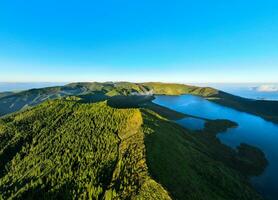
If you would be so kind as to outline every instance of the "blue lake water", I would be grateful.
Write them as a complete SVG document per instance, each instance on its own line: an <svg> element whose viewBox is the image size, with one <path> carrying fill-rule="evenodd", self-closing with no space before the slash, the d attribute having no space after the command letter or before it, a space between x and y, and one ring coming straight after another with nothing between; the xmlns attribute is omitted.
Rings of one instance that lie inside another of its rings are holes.
<svg viewBox="0 0 278 200"><path fill-rule="evenodd" d="M242 112L211 102L200 97L189 95L183 95L179 96L156 96L155 103L183 113L201 117L211 119L228 119L236 122L240 125L236 128L230 129L224 133L217 134L222 143L226 144L234 148L243 142L260 148L265 154L269 162L269 164L263 174L257 177L251 178L251 182L258 191L267 199L274 200L278 200L278 125L251 114ZM202 122L192 120L186 121L180 120L177 122L184 126L193 129L198 129L203 127ZM189 126L188 123L196 123Z"/></svg>

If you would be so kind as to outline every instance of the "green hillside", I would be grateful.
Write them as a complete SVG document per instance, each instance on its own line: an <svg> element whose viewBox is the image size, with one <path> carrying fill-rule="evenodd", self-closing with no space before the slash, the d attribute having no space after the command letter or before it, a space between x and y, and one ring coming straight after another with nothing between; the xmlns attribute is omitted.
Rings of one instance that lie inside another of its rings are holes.
<svg viewBox="0 0 278 200"><path fill-rule="evenodd" d="M84 99L86 96L93 101L106 99L112 96L123 95L130 95L134 93L143 93L147 91L145 87L139 84L130 83L126 82L119 82L115 83L109 82L102 83L92 82L88 83L73 83L63 86L52 87L37 89L33 89L16 93L14 94L6 95L6 93L0 93L0 116L21 110L41 103L47 100L52 99L57 99L68 96L82 96Z"/></svg>
<svg viewBox="0 0 278 200"><path fill-rule="evenodd" d="M2 119L0 129L1 142L0 151L1 168L0 193L3 199L11 197L15 199L70 199L74 198L87 199L101 199L105 197L117 197L122 199L146 197L151 198L169 199L167 192L157 183L149 177L145 160L143 134L141 127L142 121L140 110L130 109L121 110L108 107L105 102L94 104L84 104L73 101L66 101L58 100L45 103L30 110Z"/></svg>
<svg viewBox="0 0 278 200"><path fill-rule="evenodd" d="M165 83L154 82L142 83L116 82L106 82L102 83L94 82L83 82L81 83L73 83L63 86L38 89L33 89L12 94L8 93L0 93L0 116L1 116L27 108L41 103L50 99L57 99L68 96L80 96L92 102L108 99L115 96L126 96L159 95L177 95L188 94L197 95L206 98L211 101L242 111L254 114L262 117L268 120L278 123L278 102L274 101L252 100L236 96L208 87L199 87L181 84Z"/></svg>
<svg viewBox="0 0 278 200"><path fill-rule="evenodd" d="M226 128L235 125L231 122L221 121L214 121L208 122L207 128L202 132L193 133L166 119L170 111L161 112L162 107L158 108L164 117L146 107L142 108L111 108L106 101L95 103L89 103L79 97L73 98L47 101L35 107L0 119L0 199L197 199L262 199L247 182L247 176L255 174L242 169L255 169L261 172L266 165L264 157L259 150L247 146L243 146L240 154L220 143L215 136L219 128ZM237 167L230 161L237 161ZM249 154L254 156L248 158Z"/></svg>
<svg viewBox="0 0 278 200"><path fill-rule="evenodd" d="M102 83L94 82L84 82L80 83L73 83L63 86L52 87L37 89L33 89L12 94L13 93L0 93L0 116L21 110L41 103L47 100L52 99L57 99L68 96L80 96L94 102L96 101L108 99L114 96L135 96L159 94L172 95L189 94L193 94L203 96L209 96L213 95L217 91L210 88L202 88L191 86L179 84L151 83L140 83L118 82L106 82Z"/></svg>
<svg viewBox="0 0 278 200"><path fill-rule="evenodd" d="M182 84L166 83L152 82L148 82L150 83L142 83L142 85L146 87L154 93L152 94L163 95L174 95L189 94L201 96L206 97L213 96L218 94L218 90L208 87L199 87Z"/></svg>

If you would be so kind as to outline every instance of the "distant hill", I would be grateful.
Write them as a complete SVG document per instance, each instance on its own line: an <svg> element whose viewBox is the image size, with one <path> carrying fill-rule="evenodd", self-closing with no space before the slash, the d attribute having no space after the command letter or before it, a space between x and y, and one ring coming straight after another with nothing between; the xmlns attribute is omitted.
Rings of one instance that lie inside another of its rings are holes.
<svg viewBox="0 0 278 200"><path fill-rule="evenodd" d="M14 94L14 92L1 92L0 94L0 98L8 96Z"/></svg>
<svg viewBox="0 0 278 200"><path fill-rule="evenodd" d="M233 95L220 91L217 95L210 98L208 99L216 103L229 107L245 112L257 115L265 119L273 122L278 123L278 101L264 100L256 100L244 98Z"/></svg>
<svg viewBox="0 0 278 200"><path fill-rule="evenodd" d="M249 200L256 200L261 198L248 183L247 177L261 173L266 164L263 154L257 149L244 144L236 151L220 143L215 134L237 124L226 120L208 121L203 131L193 133L168 120L168 116L173 117L174 112L151 104L147 106L140 106L140 101L136 108L128 108L130 97L115 98L110 106L107 100L91 104L86 95L85 99L73 96L56 100L50 100L26 110L0 118L0 199L149 199L201 199L212 200L219 199L232 200L236 199ZM47 88L43 94L50 92L58 94L65 88ZM95 86L100 88L92 90L102 91L104 86L96 84ZM147 86L136 85L142 92ZM123 107L123 102L128 102L125 108L117 108L117 106ZM134 86L127 84L133 87L126 90L131 92ZM73 89L77 86L68 86ZM81 92L85 88L79 88Z"/></svg>
<svg viewBox="0 0 278 200"><path fill-rule="evenodd" d="M3 115L18 111L25 108L36 105L46 100L51 99L56 99L61 98L67 96L81 96L79 95L86 96L92 99L102 96L102 98L108 98L112 96L129 95L143 95L162 94L162 92L165 94L182 94L186 92L193 92L199 88L195 87L182 85L174 85L170 84L165 88L163 90L163 85L158 83L146 83L142 84L125 82L119 82L115 83L111 82L100 83L96 82L91 82L89 83L72 83L65 86L50 87L38 89L33 89L11 94L4 93L0 93L0 116Z"/></svg>
<svg viewBox="0 0 278 200"><path fill-rule="evenodd" d="M205 97L214 96L218 94L218 90L208 87L201 87L186 85L182 84L166 83L152 82L148 82L150 83L142 83L142 85L146 87L150 90L153 91L153 94L160 95L176 95L189 94L201 96Z"/></svg>
<svg viewBox="0 0 278 200"><path fill-rule="evenodd" d="M118 82L105 82L103 83L93 82L73 83L63 86L52 87L37 89L33 89L12 94L10 93L0 93L0 116L21 110L38 104L49 99L56 99L72 95L86 97L92 101L108 99L113 96L151 95L176 95L189 94L201 96L209 100L229 107L260 116L268 120L278 123L278 101L253 100L239 97L208 87L199 87L181 84L163 83L156 82L140 83Z"/></svg>

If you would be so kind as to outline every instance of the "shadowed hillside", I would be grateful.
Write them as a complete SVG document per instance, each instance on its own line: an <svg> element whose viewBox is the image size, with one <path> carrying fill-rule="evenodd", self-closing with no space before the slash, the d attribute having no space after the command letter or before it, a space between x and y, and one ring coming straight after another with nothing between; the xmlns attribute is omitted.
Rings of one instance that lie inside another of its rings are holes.
<svg viewBox="0 0 278 200"><path fill-rule="evenodd" d="M220 91L214 98L208 99L219 104L239 110L245 112L253 114L260 116L265 119L273 122L278 123L278 101L262 100L253 100L236 96L223 92Z"/></svg>

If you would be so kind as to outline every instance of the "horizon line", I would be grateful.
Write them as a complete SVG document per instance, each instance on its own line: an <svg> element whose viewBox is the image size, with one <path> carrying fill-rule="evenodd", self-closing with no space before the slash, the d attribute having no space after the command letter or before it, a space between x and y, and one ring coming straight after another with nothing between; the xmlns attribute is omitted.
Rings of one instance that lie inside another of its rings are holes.
<svg viewBox="0 0 278 200"><path fill-rule="evenodd" d="M100 83L111 82L120 82L139 83L145 83L149 82L160 83L167 83L186 84L227 84L278 84L278 81L274 82L273 81L269 82L265 81L261 81L255 82L256 81L244 82L234 82L230 81L226 82L218 81L213 82L211 81L206 82L192 81L187 82L185 81L131 81L121 80L113 81L109 80L105 81L97 81L89 80L91 81L86 80L82 80L80 81L0 81L0 84L10 84L23 83L21 84L28 83L66 83L64 84L71 83L82 83L86 82L91 83L96 82Z"/></svg>

